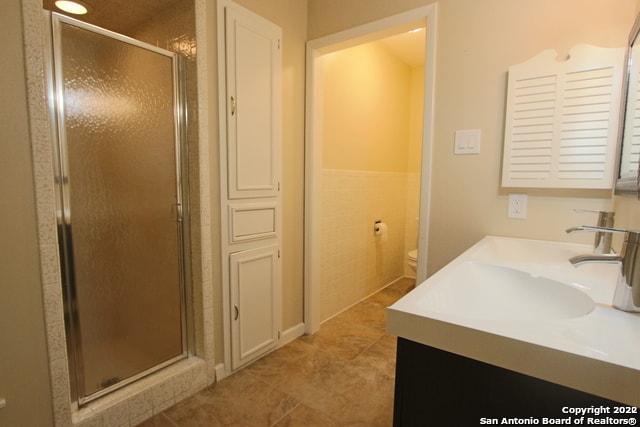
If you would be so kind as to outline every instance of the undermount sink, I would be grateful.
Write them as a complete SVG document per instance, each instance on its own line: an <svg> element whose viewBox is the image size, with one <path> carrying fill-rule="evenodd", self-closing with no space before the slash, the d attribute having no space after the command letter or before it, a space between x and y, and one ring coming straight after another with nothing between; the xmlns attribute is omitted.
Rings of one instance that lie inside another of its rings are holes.
<svg viewBox="0 0 640 427"><path fill-rule="evenodd" d="M426 284L430 287L425 298L421 298L417 305L432 312L455 315L461 317L488 320L550 320L576 318L591 313L595 307L595 303L587 294L572 286L543 277L538 277L526 272L502 266L470 261L461 264L447 276L433 284Z"/></svg>

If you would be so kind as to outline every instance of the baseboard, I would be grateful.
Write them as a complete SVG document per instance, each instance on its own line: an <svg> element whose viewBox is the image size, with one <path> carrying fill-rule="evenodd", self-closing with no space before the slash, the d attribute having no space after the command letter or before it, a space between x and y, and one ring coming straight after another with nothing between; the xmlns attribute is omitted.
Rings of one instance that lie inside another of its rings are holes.
<svg viewBox="0 0 640 427"><path fill-rule="evenodd" d="M279 348L293 341L297 338L303 335L305 331L305 327L304 323L300 323L282 332L280 337ZM235 372L233 371L226 371L224 363L220 363L214 366L215 376L215 382L219 381L229 376ZM241 370L242 368L237 369Z"/></svg>
<svg viewBox="0 0 640 427"><path fill-rule="evenodd" d="M280 346L283 346L291 342L304 334L305 330L305 326L304 323L300 323L282 332L280 342Z"/></svg>
<svg viewBox="0 0 640 427"><path fill-rule="evenodd" d="M227 377L230 373L225 370L225 367L223 363L222 363L215 365L214 369L215 371L215 380L216 382L221 380Z"/></svg>
<svg viewBox="0 0 640 427"><path fill-rule="evenodd" d="M345 312L353 307L358 304L364 301L377 293L391 286L401 280L406 279L411 279L416 280L408 276L402 275L376 290L357 301L334 314L329 317L320 323L323 324L335 317Z"/></svg>

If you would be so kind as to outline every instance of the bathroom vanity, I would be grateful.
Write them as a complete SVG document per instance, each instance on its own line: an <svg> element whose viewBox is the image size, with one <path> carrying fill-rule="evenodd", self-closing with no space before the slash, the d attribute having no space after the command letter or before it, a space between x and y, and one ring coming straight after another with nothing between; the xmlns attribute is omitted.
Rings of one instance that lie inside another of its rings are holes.
<svg viewBox="0 0 640 427"><path fill-rule="evenodd" d="M611 305L619 269L617 264L590 264L574 268L568 261L571 257L591 252L592 246L586 245L487 236L393 305L387 309L387 330L398 337L394 422L398 426L426 425L453 426L504 424L511 420L516 424L590 424L611 425L614 418L638 422L640 401L640 315L614 309Z"/></svg>

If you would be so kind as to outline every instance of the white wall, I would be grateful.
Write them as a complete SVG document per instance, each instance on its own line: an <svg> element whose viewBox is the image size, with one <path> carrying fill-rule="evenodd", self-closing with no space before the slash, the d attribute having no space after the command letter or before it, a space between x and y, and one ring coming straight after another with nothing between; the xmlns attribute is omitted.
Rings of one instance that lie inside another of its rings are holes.
<svg viewBox="0 0 640 427"><path fill-rule="evenodd" d="M0 116L2 144L0 191L0 293L0 399L6 399L6 407L0 409L0 426L53 426L53 416L51 390L49 379L41 280L40 275L33 174L31 159L24 63L21 2L13 1L3 4L3 11L0 15L0 28L4 49L1 68L0 91L3 95L3 101L0 107Z"/></svg>
<svg viewBox="0 0 640 427"><path fill-rule="evenodd" d="M436 63L435 113L430 234L428 238L429 251L428 270L431 275L482 237L489 234L571 241L592 242L592 236L586 234L565 236L564 228L579 223L589 223L595 220L587 215L574 214L573 208L592 209L612 208L613 200L611 191L565 191L519 190L529 195L527 220L507 219L507 194L511 191L500 187L507 75L508 66L520 63L546 49L557 49L561 58L566 56L572 46L579 43L586 43L607 47L624 47L634 18L637 0L485 0L439 0L438 5L438 25ZM339 0L309 0L309 38L313 39L431 3L431 0L353 0L346 3ZM453 135L457 129L477 129L482 130L482 153L477 156L453 156Z"/></svg>
<svg viewBox="0 0 640 427"><path fill-rule="evenodd" d="M322 59L323 115L323 158L322 183L320 312L323 321L405 275L406 253L416 247L419 186L419 163L415 166L415 154L420 159L421 125L414 117L421 117L423 87L412 67L396 56L382 42L372 42L324 55ZM388 238L383 242L373 234L374 222L382 220L388 228Z"/></svg>

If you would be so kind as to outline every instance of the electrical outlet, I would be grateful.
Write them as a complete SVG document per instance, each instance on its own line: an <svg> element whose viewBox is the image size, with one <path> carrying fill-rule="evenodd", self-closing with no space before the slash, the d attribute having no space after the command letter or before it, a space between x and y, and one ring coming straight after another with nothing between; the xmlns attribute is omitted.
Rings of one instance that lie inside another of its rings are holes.
<svg viewBox="0 0 640 427"><path fill-rule="evenodd" d="M526 219L527 203L527 195L523 194L509 194L508 205L508 218Z"/></svg>

